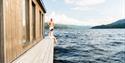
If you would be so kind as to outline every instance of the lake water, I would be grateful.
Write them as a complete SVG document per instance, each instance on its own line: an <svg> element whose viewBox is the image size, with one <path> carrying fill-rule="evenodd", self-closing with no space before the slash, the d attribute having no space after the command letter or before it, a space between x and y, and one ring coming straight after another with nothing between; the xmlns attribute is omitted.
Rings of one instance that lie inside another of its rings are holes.
<svg viewBox="0 0 125 63"><path fill-rule="evenodd" d="M65 29L59 30L61 29L57 29L56 28L55 33L56 38L57 36L58 42L56 45L54 51L55 49L54 56L54 61L55 59L54 63L125 63L125 29L82 29L84 30L78 29Z"/></svg>

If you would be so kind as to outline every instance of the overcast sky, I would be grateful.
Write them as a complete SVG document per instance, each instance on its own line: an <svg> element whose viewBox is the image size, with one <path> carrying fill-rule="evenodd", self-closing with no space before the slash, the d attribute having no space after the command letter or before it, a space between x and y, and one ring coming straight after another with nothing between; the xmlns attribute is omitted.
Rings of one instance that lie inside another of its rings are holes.
<svg viewBox="0 0 125 63"><path fill-rule="evenodd" d="M43 0L45 6L47 11L46 16L46 22L49 21L50 18L53 18L54 22L60 24L64 24L79 25L88 25L92 26L106 24L111 23L117 20L125 18L125 0Z"/></svg>

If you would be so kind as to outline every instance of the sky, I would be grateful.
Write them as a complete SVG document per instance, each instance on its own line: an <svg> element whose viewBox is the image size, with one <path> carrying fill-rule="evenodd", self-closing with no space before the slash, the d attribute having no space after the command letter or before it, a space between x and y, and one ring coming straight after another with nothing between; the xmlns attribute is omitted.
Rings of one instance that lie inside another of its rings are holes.
<svg viewBox="0 0 125 63"><path fill-rule="evenodd" d="M116 21L120 19L124 19L125 17L125 0L43 0L43 2L47 11L45 18L46 23L47 22L51 19L49 18L53 18L54 22L58 24L74 25L92 26L101 25L108 24Z"/></svg>

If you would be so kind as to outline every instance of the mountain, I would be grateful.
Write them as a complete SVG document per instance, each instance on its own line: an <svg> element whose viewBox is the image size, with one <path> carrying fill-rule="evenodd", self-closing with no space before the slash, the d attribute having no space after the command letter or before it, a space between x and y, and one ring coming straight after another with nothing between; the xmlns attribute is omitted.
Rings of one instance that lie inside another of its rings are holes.
<svg viewBox="0 0 125 63"><path fill-rule="evenodd" d="M58 29L88 29L92 27L89 26L81 26L75 25L71 25L59 24L55 24L55 27L53 28ZM46 28L44 29L49 29L48 24L46 22L44 27Z"/></svg>
<svg viewBox="0 0 125 63"><path fill-rule="evenodd" d="M105 25L95 26L91 28L93 29L101 29L114 28L125 28L125 19L120 19L122 20L119 20L113 23Z"/></svg>

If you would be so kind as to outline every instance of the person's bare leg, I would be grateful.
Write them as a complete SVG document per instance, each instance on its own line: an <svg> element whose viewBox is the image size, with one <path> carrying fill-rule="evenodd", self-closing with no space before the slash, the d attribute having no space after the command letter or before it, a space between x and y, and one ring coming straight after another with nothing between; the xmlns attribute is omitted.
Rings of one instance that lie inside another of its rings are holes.
<svg viewBox="0 0 125 63"><path fill-rule="evenodd" d="M51 31L49 31L48 36L51 37Z"/></svg>
<svg viewBox="0 0 125 63"><path fill-rule="evenodd" d="M55 36L51 36L52 41L55 45L57 42L57 40Z"/></svg>
<svg viewBox="0 0 125 63"><path fill-rule="evenodd" d="M52 38L53 36L53 31L49 31L49 37Z"/></svg>
<svg viewBox="0 0 125 63"><path fill-rule="evenodd" d="M54 36L54 31L51 31L51 36Z"/></svg>
<svg viewBox="0 0 125 63"><path fill-rule="evenodd" d="M56 37L54 37L54 38L54 42L56 45L57 41Z"/></svg>

